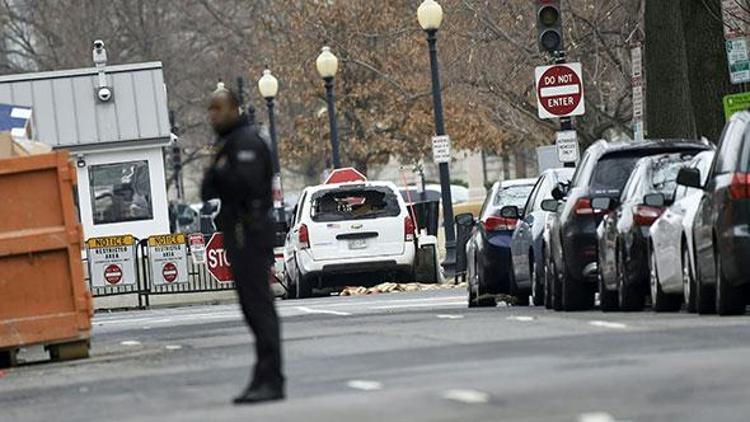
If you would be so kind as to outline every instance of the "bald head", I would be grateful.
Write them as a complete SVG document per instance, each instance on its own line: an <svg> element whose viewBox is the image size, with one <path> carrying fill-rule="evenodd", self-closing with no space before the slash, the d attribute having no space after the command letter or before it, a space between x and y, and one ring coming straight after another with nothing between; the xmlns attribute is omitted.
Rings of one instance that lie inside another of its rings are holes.
<svg viewBox="0 0 750 422"><path fill-rule="evenodd" d="M210 122L214 130L220 134L224 132L235 124L240 118L239 102L236 95L228 89L217 89L211 96L208 109Z"/></svg>

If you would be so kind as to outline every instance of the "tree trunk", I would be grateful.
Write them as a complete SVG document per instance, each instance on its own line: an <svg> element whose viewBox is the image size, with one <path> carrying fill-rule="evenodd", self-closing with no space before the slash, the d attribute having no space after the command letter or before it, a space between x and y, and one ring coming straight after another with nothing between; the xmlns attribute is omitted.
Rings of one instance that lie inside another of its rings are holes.
<svg viewBox="0 0 750 422"><path fill-rule="evenodd" d="M690 138L695 136L695 121L693 117L690 89L688 82L688 63L686 55L679 1L647 0L645 4L645 25L646 31L645 56L647 132L648 138L672 138L679 137Z"/></svg>
<svg viewBox="0 0 750 422"><path fill-rule="evenodd" d="M739 91L739 87L733 86L729 78L722 23L719 19L721 8L721 0L681 0L681 13L687 60L688 78L696 132L696 136L704 136L713 142L717 142L724 127L725 119L722 102L723 96ZM717 15L709 12L714 11Z"/></svg>

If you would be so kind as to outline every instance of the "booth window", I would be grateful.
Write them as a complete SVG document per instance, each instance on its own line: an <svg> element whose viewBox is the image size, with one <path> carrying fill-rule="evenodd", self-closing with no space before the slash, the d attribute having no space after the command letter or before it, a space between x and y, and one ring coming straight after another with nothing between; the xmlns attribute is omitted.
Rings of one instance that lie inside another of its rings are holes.
<svg viewBox="0 0 750 422"><path fill-rule="evenodd" d="M153 219L153 211L148 162L144 160L122 163L95 165L89 167L89 176L94 224L105 224Z"/></svg>

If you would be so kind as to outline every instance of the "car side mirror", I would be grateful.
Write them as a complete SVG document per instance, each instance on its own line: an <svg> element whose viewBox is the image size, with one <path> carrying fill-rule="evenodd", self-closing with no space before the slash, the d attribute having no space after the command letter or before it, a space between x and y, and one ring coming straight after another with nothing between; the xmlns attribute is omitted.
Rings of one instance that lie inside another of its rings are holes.
<svg viewBox="0 0 750 422"><path fill-rule="evenodd" d="M192 224L194 222L194 218L187 216L179 216L177 220L179 225L184 226Z"/></svg>
<svg viewBox="0 0 750 422"><path fill-rule="evenodd" d="M467 226L471 227L475 225L475 222L473 214L469 213L464 213L456 216L455 219L456 224L462 226Z"/></svg>
<svg viewBox="0 0 750 422"><path fill-rule="evenodd" d="M542 201L541 205L541 209L547 212L557 212L559 205L560 204L558 200L554 199L547 199Z"/></svg>
<svg viewBox="0 0 750 422"><path fill-rule="evenodd" d="M504 218L515 219L520 219L521 217L521 213L518 207L516 206L505 206L501 208L500 212L500 216Z"/></svg>
<svg viewBox="0 0 750 422"><path fill-rule="evenodd" d="M591 200L591 208L595 210L602 210L609 211L613 210L616 206L616 201L609 197L596 197Z"/></svg>
<svg viewBox="0 0 750 422"><path fill-rule="evenodd" d="M701 181L701 177L700 170L693 168L682 168L679 172L677 178L677 183L680 185L699 189L703 189Z"/></svg>
<svg viewBox="0 0 750 422"><path fill-rule="evenodd" d="M666 204L666 200L665 196L661 193L653 193L645 195L644 200L644 204L651 207L663 208Z"/></svg>

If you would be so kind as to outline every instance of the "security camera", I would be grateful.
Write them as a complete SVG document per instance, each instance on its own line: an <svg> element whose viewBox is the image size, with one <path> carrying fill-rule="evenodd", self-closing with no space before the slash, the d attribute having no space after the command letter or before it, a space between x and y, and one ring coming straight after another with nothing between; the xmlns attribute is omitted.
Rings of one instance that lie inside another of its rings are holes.
<svg viewBox="0 0 750 422"><path fill-rule="evenodd" d="M107 102L111 100L113 96L113 92L111 88L107 87L102 87L97 90L97 98L102 102Z"/></svg>
<svg viewBox="0 0 750 422"><path fill-rule="evenodd" d="M93 61L96 67L102 67L106 66L107 62L107 53L104 47L104 42L101 40L94 41L94 48L92 52Z"/></svg>
<svg viewBox="0 0 750 422"><path fill-rule="evenodd" d="M104 42L101 40L98 40L94 41L94 48L98 49L102 49L104 46Z"/></svg>

